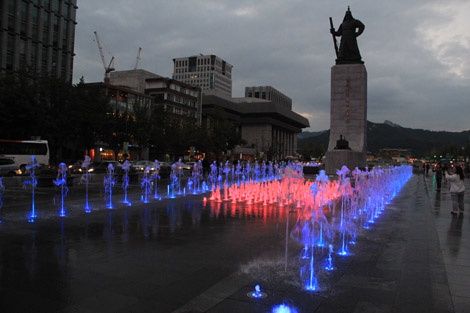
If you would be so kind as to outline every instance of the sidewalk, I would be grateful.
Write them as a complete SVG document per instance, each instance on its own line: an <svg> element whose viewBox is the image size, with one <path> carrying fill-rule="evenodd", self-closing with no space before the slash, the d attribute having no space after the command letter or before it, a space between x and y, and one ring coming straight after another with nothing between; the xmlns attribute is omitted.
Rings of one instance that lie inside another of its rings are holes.
<svg viewBox="0 0 470 313"><path fill-rule="evenodd" d="M463 216L454 216L450 214L452 208L452 204L448 185L443 184L440 192L435 190L435 182L432 175L427 176L421 175L425 180L430 204L435 220L436 229L438 234L441 251L446 270L447 277L455 312L470 312L470 179L466 178L465 181L466 190L465 197L465 212Z"/></svg>

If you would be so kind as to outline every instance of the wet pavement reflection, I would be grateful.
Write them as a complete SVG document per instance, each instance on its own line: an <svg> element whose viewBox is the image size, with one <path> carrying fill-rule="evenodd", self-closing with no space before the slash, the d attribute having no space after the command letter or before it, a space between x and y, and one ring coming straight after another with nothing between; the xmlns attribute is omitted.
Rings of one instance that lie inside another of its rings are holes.
<svg viewBox="0 0 470 313"><path fill-rule="evenodd" d="M122 206L113 210L101 209L86 215L71 199L66 219L56 216L54 207L44 208L35 223L28 223L24 216L25 209L16 212L6 209L2 212L6 218L0 226L0 307L3 312L116 312L132 306L136 312L144 312L149 307L160 312L169 312L185 303L219 280L237 270L239 264L250 260L266 249L282 249L278 229L282 231L285 224L285 213L274 206L239 205L235 207L228 203L202 202L202 195L176 199L166 199L146 204L140 204L135 200L133 206Z"/></svg>
<svg viewBox="0 0 470 313"><path fill-rule="evenodd" d="M351 257L334 259L335 272L321 274L325 284L321 292L307 295L296 288L269 281L276 261L284 259L286 209L275 205L218 203L214 201L203 202L201 195L141 203L138 188L130 189L132 207L118 203L113 210L105 209L101 195L96 190L90 199L93 212L87 215L83 209L83 189L71 189L66 202L67 218L58 217L58 205L52 203L53 191L38 187L38 219L33 223L27 223L29 199L21 190L11 190L3 202L12 204L14 194L16 203L0 210L3 222L0 226L0 312L173 312L206 295L213 288L211 297L220 296L219 305L192 312L266 312L265 307L253 306L245 298L254 285L237 285L229 279L233 273L255 269L253 277L260 273L265 276L262 286L269 294L268 301L284 297L295 300L296 307L317 312L417 312L429 310L437 312L470 312L470 195L470 179L466 179L465 212L463 216L452 216L450 195L446 185L439 192L434 189L432 176L415 175L370 232L360 237ZM301 247L291 240L293 260L297 260ZM290 212L291 228L297 215Z"/></svg>
<svg viewBox="0 0 470 313"><path fill-rule="evenodd" d="M449 190L450 185L443 181L441 190L436 190L435 180L431 172L428 176L420 175L427 187L430 199L434 199L433 204L433 210L435 218L435 225L440 241L440 250L442 253L455 312L470 312L470 296L468 292L470 288L470 178L465 178L464 181L466 187L465 200L465 212L461 215L451 215L452 203Z"/></svg>

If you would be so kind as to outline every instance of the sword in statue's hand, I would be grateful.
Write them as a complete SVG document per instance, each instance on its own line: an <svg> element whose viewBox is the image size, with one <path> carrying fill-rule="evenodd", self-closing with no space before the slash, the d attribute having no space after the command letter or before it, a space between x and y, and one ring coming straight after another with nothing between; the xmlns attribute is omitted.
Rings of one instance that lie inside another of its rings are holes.
<svg viewBox="0 0 470 313"><path fill-rule="evenodd" d="M335 34L335 30L333 24L332 18L330 17L329 16L330 26L330 31L332 35L333 39L334 45L336 56L337 58L338 56L338 47L336 38Z"/></svg>

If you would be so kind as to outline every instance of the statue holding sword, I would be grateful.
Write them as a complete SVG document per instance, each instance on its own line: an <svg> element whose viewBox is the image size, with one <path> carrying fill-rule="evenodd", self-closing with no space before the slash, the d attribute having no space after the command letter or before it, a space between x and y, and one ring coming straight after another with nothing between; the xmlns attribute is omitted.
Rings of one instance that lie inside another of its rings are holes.
<svg viewBox="0 0 470 313"><path fill-rule="evenodd" d="M342 23L336 32L333 26L332 18L330 16L330 32L333 36L334 43L336 55L337 55L336 64L352 64L356 63L363 64L363 62L359 50L356 38L362 34L365 28L364 24L360 21L353 18L350 10L349 5ZM336 38L337 36L341 36L339 50L337 45Z"/></svg>

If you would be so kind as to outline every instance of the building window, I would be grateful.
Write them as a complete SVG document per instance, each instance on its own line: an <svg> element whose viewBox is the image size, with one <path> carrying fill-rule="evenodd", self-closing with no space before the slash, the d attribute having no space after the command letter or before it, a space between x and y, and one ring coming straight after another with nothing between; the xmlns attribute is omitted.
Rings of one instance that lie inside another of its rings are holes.
<svg viewBox="0 0 470 313"><path fill-rule="evenodd" d="M27 18L27 9L28 3L26 1L22 1L21 4L21 18L24 20L28 19Z"/></svg>
<svg viewBox="0 0 470 313"><path fill-rule="evenodd" d="M52 0L53 2L53 11L58 14L60 13L59 10L59 0Z"/></svg>
<svg viewBox="0 0 470 313"><path fill-rule="evenodd" d="M67 18L69 18L69 12L70 6L68 4L64 3L63 6L63 15Z"/></svg>
<svg viewBox="0 0 470 313"><path fill-rule="evenodd" d="M8 3L8 10L9 14L14 15L15 15L15 0L9 0Z"/></svg>
<svg viewBox="0 0 470 313"><path fill-rule="evenodd" d="M59 30L60 21L60 17L56 15L54 15L53 22L53 28L54 32L58 32Z"/></svg>

